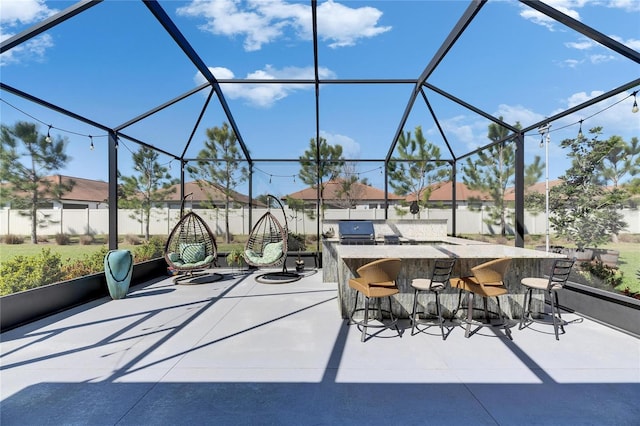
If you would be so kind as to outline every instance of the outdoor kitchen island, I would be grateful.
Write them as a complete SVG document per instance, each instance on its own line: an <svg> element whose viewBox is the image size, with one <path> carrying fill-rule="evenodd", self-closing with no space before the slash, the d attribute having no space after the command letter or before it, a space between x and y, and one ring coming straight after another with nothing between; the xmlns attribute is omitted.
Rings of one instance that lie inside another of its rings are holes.
<svg viewBox="0 0 640 426"><path fill-rule="evenodd" d="M347 318L353 308L355 293L348 285L348 280L356 275L356 270L361 266L374 260L393 257L402 259L402 266L397 282L401 294L394 296L393 313L402 318L408 318L413 302L413 292L410 282L415 278L426 278L430 276L435 259L456 257L457 261L451 277L470 276L472 267L490 260L502 257L509 257L513 260L506 276L506 283L510 295L501 297L501 306L506 315L516 319L520 316L524 294L520 281L524 276L542 277L547 273L553 259L565 257L559 254L482 242L446 236L446 221L412 220L384 221L372 221L375 231L375 243L365 244L352 244L341 240L339 235L323 239L322 268L324 282L338 282L338 304L342 318ZM449 289L440 296L445 316L455 309L459 294L453 289ZM427 303L433 307L433 295L420 295L419 304ZM534 308L542 310L542 298L533 300ZM338 225L325 221L323 229L329 229ZM394 231L397 239L387 238ZM490 310L495 310L494 303L490 301ZM481 298L477 298L478 307L482 306ZM394 240L392 244L383 244L386 241Z"/></svg>

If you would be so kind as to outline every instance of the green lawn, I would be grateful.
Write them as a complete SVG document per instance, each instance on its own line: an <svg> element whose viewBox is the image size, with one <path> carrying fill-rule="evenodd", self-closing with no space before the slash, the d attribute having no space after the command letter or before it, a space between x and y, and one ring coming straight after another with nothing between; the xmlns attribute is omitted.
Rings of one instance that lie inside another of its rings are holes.
<svg viewBox="0 0 640 426"><path fill-rule="evenodd" d="M0 263L19 255L26 256L31 256L40 253L42 249L48 248L53 252L60 254L64 263L71 259L71 261L82 258L86 255L99 251L103 247L108 246L104 244L81 245L79 244L59 245L52 243L41 243L36 245L28 243L11 245L0 243ZM218 248L219 252L226 252L233 247L244 247L244 245L239 243L232 244L219 243ZM138 246L120 243L118 248L134 250Z"/></svg>

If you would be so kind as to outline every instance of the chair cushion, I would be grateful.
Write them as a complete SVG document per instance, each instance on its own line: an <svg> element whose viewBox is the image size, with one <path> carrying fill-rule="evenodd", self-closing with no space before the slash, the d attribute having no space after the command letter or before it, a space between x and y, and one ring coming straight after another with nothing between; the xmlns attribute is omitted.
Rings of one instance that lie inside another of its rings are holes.
<svg viewBox="0 0 640 426"><path fill-rule="evenodd" d="M399 293L399 289L395 286L378 286L377 284L371 285L366 282L361 276L357 278L351 278L348 283L350 287L362 293L366 296L372 298L377 298L391 296Z"/></svg>
<svg viewBox="0 0 640 426"><path fill-rule="evenodd" d="M262 255L257 253L252 250L245 250L245 256L250 263L258 265L267 265L271 264L275 262L282 257L283 253L283 242L282 241L275 243L267 243L264 248Z"/></svg>
<svg viewBox="0 0 640 426"><path fill-rule="evenodd" d="M195 263L200 262L204 260L206 256L206 247L204 243L181 243L179 247L180 251L180 256L185 263Z"/></svg>
<svg viewBox="0 0 640 426"><path fill-rule="evenodd" d="M475 277L464 277L460 278L452 278L450 281L452 287L475 293L484 297L492 297L507 294L508 290L502 285L486 285L482 286Z"/></svg>
<svg viewBox="0 0 640 426"><path fill-rule="evenodd" d="M524 286L536 289L545 290L548 288L549 279L532 277L524 278L520 281ZM562 287L558 284L553 284L552 289L558 289Z"/></svg>
<svg viewBox="0 0 640 426"><path fill-rule="evenodd" d="M443 288L443 285L440 283L435 283L432 289L431 284L431 279L419 278L417 279L413 279L411 283L411 286L415 289L425 291L431 290L436 291Z"/></svg>
<svg viewBox="0 0 640 426"><path fill-rule="evenodd" d="M174 252L170 252L168 255L168 259L172 262L181 262L182 264L182 260L179 254Z"/></svg>

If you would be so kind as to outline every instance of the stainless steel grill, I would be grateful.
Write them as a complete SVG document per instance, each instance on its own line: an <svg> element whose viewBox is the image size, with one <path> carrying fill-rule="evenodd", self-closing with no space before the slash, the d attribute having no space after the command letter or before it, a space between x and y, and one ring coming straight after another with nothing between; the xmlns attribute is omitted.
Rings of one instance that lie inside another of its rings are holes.
<svg viewBox="0 0 640 426"><path fill-rule="evenodd" d="M373 224L373 222L364 220L357 221L340 221L338 225L339 231L339 239L341 244L350 245L371 245L375 244L375 234Z"/></svg>

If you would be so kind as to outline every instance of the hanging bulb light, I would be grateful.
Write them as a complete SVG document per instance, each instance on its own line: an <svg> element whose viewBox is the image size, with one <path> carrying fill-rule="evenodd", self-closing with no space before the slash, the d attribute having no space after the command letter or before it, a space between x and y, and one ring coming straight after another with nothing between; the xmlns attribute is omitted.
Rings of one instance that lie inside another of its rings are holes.
<svg viewBox="0 0 640 426"><path fill-rule="evenodd" d="M584 136L582 130L582 124L583 120L582 119L579 121L580 125L578 135L577 134L578 139L582 139Z"/></svg>
<svg viewBox="0 0 640 426"><path fill-rule="evenodd" d="M90 141L90 150L93 151L95 147L94 146L93 139L91 135L89 135Z"/></svg>
<svg viewBox="0 0 640 426"><path fill-rule="evenodd" d="M639 111L639 107L638 107L636 95L637 95L637 91L635 92L633 92L634 100L634 102L632 108L632 113L636 113Z"/></svg>
<svg viewBox="0 0 640 426"><path fill-rule="evenodd" d="M540 148L544 147L544 135L541 135L541 138L539 146Z"/></svg>
<svg viewBox="0 0 640 426"><path fill-rule="evenodd" d="M45 142L50 143L52 142L52 137L51 139L50 131L52 127L52 125L49 125L48 128L47 135L45 139Z"/></svg>
<svg viewBox="0 0 640 426"><path fill-rule="evenodd" d="M270 175L269 182L271 185L272 181L272 175Z"/></svg>
<svg viewBox="0 0 640 426"><path fill-rule="evenodd" d="M118 149L119 147L119 140L116 136L115 141L115 149Z"/></svg>

